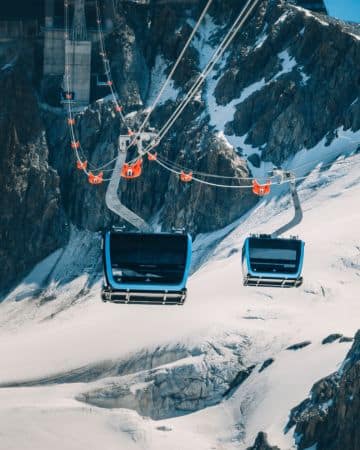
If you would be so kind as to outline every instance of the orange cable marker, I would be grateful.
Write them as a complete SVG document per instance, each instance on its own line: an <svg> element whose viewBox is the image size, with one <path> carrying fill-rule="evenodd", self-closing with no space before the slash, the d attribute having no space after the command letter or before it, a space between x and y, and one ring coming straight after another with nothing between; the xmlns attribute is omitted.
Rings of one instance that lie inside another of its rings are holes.
<svg viewBox="0 0 360 450"><path fill-rule="evenodd" d="M192 172L186 173L183 171L181 171L180 176L180 180L183 182L191 182L193 177L193 173Z"/></svg>
<svg viewBox="0 0 360 450"><path fill-rule="evenodd" d="M131 164L129 164L125 163L122 168L121 172L121 176L126 179L131 179L138 178L142 173L142 159L138 159L135 163Z"/></svg>
<svg viewBox="0 0 360 450"><path fill-rule="evenodd" d="M257 180L253 180L252 183L252 190L254 194L260 196L264 196L269 194L271 189L271 181L269 180L264 184L259 184Z"/></svg>
<svg viewBox="0 0 360 450"><path fill-rule="evenodd" d="M86 170L87 168L88 162L86 161L79 161L78 159L77 164L77 169L82 170Z"/></svg>
<svg viewBox="0 0 360 450"><path fill-rule="evenodd" d="M157 159L157 152L153 153L148 152L150 153L146 154L148 155L148 160L151 161L156 161Z"/></svg>
<svg viewBox="0 0 360 450"><path fill-rule="evenodd" d="M93 185L97 185L102 183L103 181L103 172L101 172L97 175L95 175L91 172L89 172L88 177L88 182Z"/></svg>

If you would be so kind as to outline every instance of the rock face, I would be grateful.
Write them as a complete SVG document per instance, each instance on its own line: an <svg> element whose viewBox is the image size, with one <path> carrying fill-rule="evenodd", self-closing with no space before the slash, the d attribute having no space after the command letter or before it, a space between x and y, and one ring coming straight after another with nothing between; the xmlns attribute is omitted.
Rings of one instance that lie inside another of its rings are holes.
<svg viewBox="0 0 360 450"><path fill-rule="evenodd" d="M246 450L280 450L279 447L275 446L271 446L268 442L266 433L260 432L259 432L257 437L253 446L247 448L249 449Z"/></svg>
<svg viewBox="0 0 360 450"><path fill-rule="evenodd" d="M323 0L290 0L290 4L291 2L293 3L304 8L320 13L327 14L327 9L325 4Z"/></svg>
<svg viewBox="0 0 360 450"><path fill-rule="evenodd" d="M359 422L360 400L360 331L358 331L352 347L346 357L339 371L317 382L312 388L310 397L292 410L288 428L295 426L295 434L298 444L298 448L302 450L316 445L316 450L356 450L360 448L360 431Z"/></svg>
<svg viewBox="0 0 360 450"><path fill-rule="evenodd" d="M214 344L210 342L194 348L177 347L158 349L151 354L141 355L136 355L125 364L118 365L117 370L107 371L108 378L102 379L98 382L88 391L77 397L82 401L101 407L110 408L127 408L135 410L140 414L156 420L187 414L218 403L245 380L250 374L253 367L247 367L244 362L243 353L248 344L244 338L237 336L236 341L230 345L219 340Z"/></svg>
<svg viewBox="0 0 360 450"><path fill-rule="evenodd" d="M309 5L305 0L293 2L263 0L197 94L174 124L157 149L159 155L175 168L196 171L198 177L210 184L181 183L178 176L149 161L144 161L143 176L136 180L122 182L119 194L126 205L164 230L183 226L194 235L224 227L241 216L257 203L257 198L251 192L249 180L253 173L265 176L264 161L280 164L300 150L309 149L323 139L330 143L337 138L337 130L342 127L355 131L360 128L360 102L356 100L359 89L358 69L360 58L359 28L298 7ZM19 148L24 145L30 161L24 162L16 157L5 138L1 151L13 156L12 171L26 178L22 167L32 168L31 145L36 145L41 175L32 184L41 183L42 191L33 205L30 197L7 195L6 205L14 204L4 216L2 228L10 235L2 254L8 284L15 279L11 271L19 275L65 240L61 207L65 212L67 221L81 229L96 231L120 222L105 207L106 182L100 186L88 185L85 175L76 170L65 116L61 110L42 108L41 114L46 130L46 142L41 133L42 127L35 99L37 94L31 85L23 80L23 89L17 80L12 87L5 84L3 89L14 88L15 95L7 96L1 106L3 136L19 136ZM202 5L192 1L187 4L145 1L141 2L117 2L113 33L107 36L106 45L114 80L128 125L136 129L144 117L144 109L151 104L180 52L201 12ZM186 53L160 103L153 113L149 124L159 131L206 64L246 2L235 0L216 0ZM114 113L114 105L107 99L92 104L76 116L76 125L82 146L81 154L94 172L117 155L118 134L127 130ZM20 244L15 238L31 218L37 238L30 246L29 234ZM29 100L21 113L18 103L14 112L20 88ZM0 171L3 179L13 179L5 156ZM112 165L104 167L104 178L109 180ZM317 11L322 10L322 1L313 2ZM226 190L209 184L230 185ZM219 177L204 177L204 171ZM241 184L244 189L232 189L235 184ZM98 54L93 63L100 67ZM49 150L49 167L47 163L47 146Z"/></svg>
<svg viewBox="0 0 360 450"><path fill-rule="evenodd" d="M215 90L217 102L224 105L240 96L245 87L252 93L236 105L235 119L226 125L226 133L230 135L246 136L245 143L262 150L262 159L279 164L302 148L310 149L333 130L341 127L359 130L359 104L356 100L359 89L359 81L354 65L348 61L360 61L360 42L342 24L322 15L315 14L288 4L279 3L271 4L261 9L256 19L259 32L254 36L249 29L247 35L238 41L230 57L232 69L224 73Z"/></svg>
<svg viewBox="0 0 360 450"><path fill-rule="evenodd" d="M48 165L48 152L43 125L40 120L36 96L26 73L25 65L20 62L0 70L1 113L0 118L0 172L1 176L0 191L1 204L0 225L0 292L7 288L21 277L35 264L61 245L66 238L65 219L61 206L58 174Z"/></svg>

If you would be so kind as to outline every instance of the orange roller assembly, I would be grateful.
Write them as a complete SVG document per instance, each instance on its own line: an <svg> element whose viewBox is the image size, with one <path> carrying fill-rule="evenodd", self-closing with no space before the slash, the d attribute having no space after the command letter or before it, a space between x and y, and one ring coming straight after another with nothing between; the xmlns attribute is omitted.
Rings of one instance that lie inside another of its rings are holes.
<svg viewBox="0 0 360 450"><path fill-rule="evenodd" d="M75 119L73 118L68 118L68 125L75 125Z"/></svg>
<svg viewBox="0 0 360 450"><path fill-rule="evenodd" d="M151 161L156 161L157 159L157 152L153 153L150 153L150 152L146 155L148 156L148 160Z"/></svg>
<svg viewBox="0 0 360 450"><path fill-rule="evenodd" d="M76 149L80 148L80 142L78 141L72 141L71 144L71 148L75 150Z"/></svg>
<svg viewBox="0 0 360 450"><path fill-rule="evenodd" d="M191 182L193 178L193 174L192 172L186 173L183 171L181 171L180 176L180 180L183 182Z"/></svg>
<svg viewBox="0 0 360 450"><path fill-rule="evenodd" d="M102 183L103 181L103 172L101 172L97 175L95 175L91 172L89 172L88 177L88 182L93 185L97 185Z"/></svg>
<svg viewBox="0 0 360 450"><path fill-rule="evenodd" d="M117 112L121 112L122 111L122 107L119 105L115 105L115 111Z"/></svg>
<svg viewBox="0 0 360 450"><path fill-rule="evenodd" d="M112 86L113 84L114 83L110 80L108 80L107 83L108 86Z"/></svg>
<svg viewBox="0 0 360 450"><path fill-rule="evenodd" d="M77 164L77 169L82 170L86 170L87 168L88 162L86 161L79 161L78 159Z"/></svg>
<svg viewBox="0 0 360 450"><path fill-rule="evenodd" d="M135 163L131 164L129 164L125 163L122 168L121 172L121 176L126 179L132 179L137 178L141 175L142 171L142 159L138 159Z"/></svg>
<svg viewBox="0 0 360 450"><path fill-rule="evenodd" d="M254 194L260 196L264 196L269 194L271 189L271 181L268 181L264 184L259 184L257 180L253 180L252 183L252 190Z"/></svg>

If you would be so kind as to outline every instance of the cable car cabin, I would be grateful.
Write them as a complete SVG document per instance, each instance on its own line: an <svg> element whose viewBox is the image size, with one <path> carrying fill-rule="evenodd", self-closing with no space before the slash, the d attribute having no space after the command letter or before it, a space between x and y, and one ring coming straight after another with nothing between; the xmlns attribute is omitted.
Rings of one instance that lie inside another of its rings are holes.
<svg viewBox="0 0 360 450"><path fill-rule="evenodd" d="M304 242L294 238L287 239L281 238L273 238L270 236L250 236L245 241L242 253L242 260L244 280L243 281L245 286L291 287L297 287L301 286L303 280L301 275L304 255Z"/></svg>
<svg viewBox="0 0 360 450"><path fill-rule="evenodd" d="M159 304L175 304L180 305L184 303L186 298L186 284L190 269L192 248L192 241L190 235L177 233L155 233L121 232L113 230L105 233L103 240L104 282L102 293L102 300L118 303Z"/></svg>

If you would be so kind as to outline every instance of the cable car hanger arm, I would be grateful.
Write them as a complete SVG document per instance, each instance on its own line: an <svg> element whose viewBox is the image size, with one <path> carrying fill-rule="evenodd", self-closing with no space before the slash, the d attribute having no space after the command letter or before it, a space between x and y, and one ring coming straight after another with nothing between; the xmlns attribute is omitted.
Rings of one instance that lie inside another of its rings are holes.
<svg viewBox="0 0 360 450"><path fill-rule="evenodd" d="M152 230L150 226L140 217L135 213L122 204L118 196L118 190L120 181L121 173L122 168L126 160L126 151L122 150L120 145L119 154L108 186L105 198L107 207L114 213L133 226L140 231L145 232L151 232Z"/></svg>
<svg viewBox="0 0 360 450"><path fill-rule="evenodd" d="M292 172L279 169L276 169L271 172L272 176L280 176L280 184L288 180L293 204L294 208L294 215L292 219L286 224L282 226L272 233L271 237L275 238L281 235L290 230L301 222L303 217L303 213L299 197L296 186L296 180L295 176Z"/></svg>

